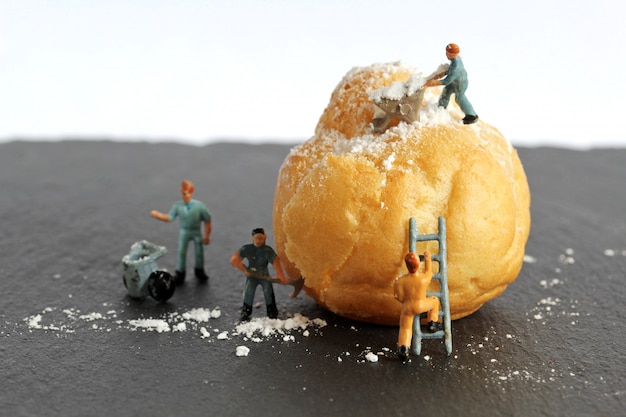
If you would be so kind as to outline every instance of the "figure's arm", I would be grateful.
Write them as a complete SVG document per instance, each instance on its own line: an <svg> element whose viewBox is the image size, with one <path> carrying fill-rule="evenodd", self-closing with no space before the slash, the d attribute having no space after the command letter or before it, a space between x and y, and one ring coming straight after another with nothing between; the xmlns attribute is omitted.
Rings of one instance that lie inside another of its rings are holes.
<svg viewBox="0 0 626 417"><path fill-rule="evenodd" d="M277 276L280 280L282 284L284 284L288 283L288 281L286 277L282 268L282 265L278 256L276 256L272 264L275 270L276 270Z"/></svg>
<svg viewBox="0 0 626 417"><path fill-rule="evenodd" d="M445 77L437 81L439 84L437 85L442 85L447 86L458 79L460 74L460 69L458 64L456 60L452 60Z"/></svg>
<svg viewBox="0 0 626 417"><path fill-rule="evenodd" d="M448 70L450 66L449 64L441 64L437 69L433 75L429 76L427 80L424 85L424 88L429 87L437 86L442 84L440 80L448 74Z"/></svg>
<svg viewBox="0 0 626 417"><path fill-rule="evenodd" d="M168 214L162 213L158 211L154 210L152 210L150 214L153 217L159 220L166 222L170 222L171 220L170 215Z"/></svg>
<svg viewBox="0 0 626 417"><path fill-rule="evenodd" d="M206 245L210 244L210 236L212 228L211 227L211 221L209 220L204 222L204 234L203 243Z"/></svg>
<svg viewBox="0 0 626 417"><path fill-rule="evenodd" d="M442 82L438 79L441 78L446 75L444 74L439 74L434 78L432 78L426 81L425 85L424 83L424 88L438 86L442 85Z"/></svg>
<svg viewBox="0 0 626 417"><path fill-rule="evenodd" d="M244 264L243 263L243 259L239 253L239 251L235 251L231 257L230 260L230 264L234 267L242 272L247 276L248 276L248 271Z"/></svg>
<svg viewBox="0 0 626 417"><path fill-rule="evenodd" d="M429 251L425 251L424 253L425 273L426 274L431 274L431 256Z"/></svg>

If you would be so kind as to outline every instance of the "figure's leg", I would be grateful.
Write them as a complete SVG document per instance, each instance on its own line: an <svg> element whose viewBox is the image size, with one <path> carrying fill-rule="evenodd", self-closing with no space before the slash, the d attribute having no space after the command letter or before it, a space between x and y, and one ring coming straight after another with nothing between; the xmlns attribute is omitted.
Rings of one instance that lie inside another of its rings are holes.
<svg viewBox="0 0 626 417"><path fill-rule="evenodd" d="M432 331L441 330L442 326L439 322L440 301L439 301L438 297L433 296L426 298L426 302L429 309L428 313L427 318L429 325L429 330Z"/></svg>
<svg viewBox="0 0 626 417"><path fill-rule="evenodd" d="M177 263L175 275L175 279L177 286L183 283L185 279L186 271L186 260L187 250L189 242L189 238L188 234L181 230L179 236Z"/></svg>
<svg viewBox="0 0 626 417"><path fill-rule="evenodd" d="M254 297L256 289L256 286L259 285L259 280L254 278L248 277L247 277L245 286L244 287L244 304L252 305L254 301Z"/></svg>
<svg viewBox="0 0 626 417"><path fill-rule="evenodd" d="M266 305L267 309L267 313L268 317L273 319L278 317L278 310L276 305L275 296L272 283L268 281L262 280L261 284L263 288Z"/></svg>
<svg viewBox="0 0 626 417"><path fill-rule="evenodd" d="M201 280L208 280L209 276L205 273L204 266L204 246L202 242L202 237L199 233L193 237L194 242L195 258L195 267L194 271L197 278Z"/></svg>
<svg viewBox="0 0 626 417"><path fill-rule="evenodd" d="M460 108L463 112L464 114L469 115L476 115L476 113L473 107L469 101L464 94L457 94L456 96L455 94L455 99Z"/></svg>
<svg viewBox="0 0 626 417"><path fill-rule="evenodd" d="M455 94L455 100L458 105L463 113L468 116L476 116L476 113L473 107L463 92L458 94Z"/></svg>
<svg viewBox="0 0 626 417"><path fill-rule="evenodd" d="M182 231L179 236L178 252L177 265L176 270L183 272L186 270L186 260L187 250L190 238L186 232Z"/></svg>
<svg viewBox="0 0 626 417"><path fill-rule="evenodd" d="M459 93L455 95L455 100L464 114L463 123L466 124L470 124L474 123L479 119L473 107L469 101L463 93Z"/></svg>
<svg viewBox="0 0 626 417"><path fill-rule="evenodd" d="M414 315L409 312L402 312L400 319L400 327L398 335L398 348L405 346L410 349L411 344L413 328Z"/></svg>
<svg viewBox="0 0 626 417"><path fill-rule="evenodd" d="M258 280L253 278L247 277L246 282L244 288L244 298L243 305L240 317L241 321L246 321L250 318L252 311L252 305L254 301L254 296L256 288L258 284Z"/></svg>
<svg viewBox="0 0 626 417"><path fill-rule="evenodd" d="M440 97L438 104L440 107L447 108L451 96L453 92L451 88L445 86Z"/></svg>
<svg viewBox="0 0 626 417"><path fill-rule="evenodd" d="M400 319L400 327L398 336L398 340L397 349L398 357L403 361L407 360L410 352L411 346L411 342L413 334L413 327L414 315L409 312L402 311Z"/></svg>
<svg viewBox="0 0 626 417"><path fill-rule="evenodd" d="M201 235L195 235L193 238L194 243L195 255L195 268L198 269L204 269L204 258L203 254L204 254L203 248L202 239Z"/></svg>

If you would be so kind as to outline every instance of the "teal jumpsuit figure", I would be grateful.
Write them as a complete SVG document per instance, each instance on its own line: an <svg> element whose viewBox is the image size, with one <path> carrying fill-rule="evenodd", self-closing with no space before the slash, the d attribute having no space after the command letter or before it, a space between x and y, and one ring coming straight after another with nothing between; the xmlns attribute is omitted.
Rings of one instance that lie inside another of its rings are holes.
<svg viewBox="0 0 626 417"><path fill-rule="evenodd" d="M211 224L211 216L207 208L202 202L192 199L195 187L191 181L183 180L181 188L182 200L175 203L168 214L162 213L155 210L151 211L151 216L165 222L169 222L179 217L180 229L178 249L178 255L175 279L177 284L181 284L184 282L186 273L186 258L189 242L194 241L195 257L195 275L199 280L204 281L208 280L209 278L204 269L204 258L203 245L208 245L210 242ZM202 224L204 222L204 235L203 237Z"/></svg>
<svg viewBox="0 0 626 417"><path fill-rule="evenodd" d="M278 314L272 283L273 279L269 276L268 264L272 264L276 272L279 281L284 284L288 282L284 274L279 258L273 248L265 244L266 238L265 232L263 228L255 228L252 232L253 243L242 246L239 250L234 252L230 260L231 265L244 273L247 277L244 292L244 300L241 315L241 321L248 321L251 315L255 292L258 285L262 287L267 308L267 313L268 317L273 319L277 318ZM245 258L247 261L247 267L243 262Z"/></svg>
<svg viewBox="0 0 626 417"><path fill-rule="evenodd" d="M471 124L477 121L478 117L473 107L465 95L468 85L467 73L460 57L459 58L460 48L455 44L451 43L446 46L446 56L450 61L450 65L448 71L425 83L425 87L429 87L445 85L439 100L439 106L445 108L448 106L451 95L454 94L456 102L465 115L463 119L463 124ZM445 74L445 78L440 78L444 76Z"/></svg>

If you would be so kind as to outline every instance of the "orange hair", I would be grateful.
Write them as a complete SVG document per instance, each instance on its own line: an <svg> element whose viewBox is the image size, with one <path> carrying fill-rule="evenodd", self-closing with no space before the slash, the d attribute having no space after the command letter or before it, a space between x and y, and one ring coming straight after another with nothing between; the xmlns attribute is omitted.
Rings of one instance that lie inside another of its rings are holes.
<svg viewBox="0 0 626 417"><path fill-rule="evenodd" d="M405 263L410 273L414 273L418 270L419 264L419 258L412 252L410 252L406 254L405 259Z"/></svg>
<svg viewBox="0 0 626 417"><path fill-rule="evenodd" d="M457 54L460 52L460 49L458 45L453 43L451 43L446 46L446 52Z"/></svg>
<svg viewBox="0 0 626 417"><path fill-rule="evenodd" d="M193 193L194 191L194 185L191 181L187 180L183 180L182 182L181 189L183 191L185 191Z"/></svg>

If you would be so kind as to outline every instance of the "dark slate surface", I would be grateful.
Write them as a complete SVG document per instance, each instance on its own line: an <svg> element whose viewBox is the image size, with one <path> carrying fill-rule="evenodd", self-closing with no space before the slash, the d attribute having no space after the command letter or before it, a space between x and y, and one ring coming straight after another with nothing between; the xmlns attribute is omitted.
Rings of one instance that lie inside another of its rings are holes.
<svg viewBox="0 0 626 417"><path fill-rule="evenodd" d="M401 365L394 353L397 329L344 320L320 308L305 294L289 300L289 287L276 287L281 319L296 313L325 320L327 326L287 331L285 335L248 340L235 333L244 279L227 263L231 253L249 240L249 229L265 225L272 241L271 218L275 177L289 146L218 144L202 147L162 144L83 143L79 142L37 143L14 142L0 145L0 266L2 293L0 304L0 348L2 352L0 411L6 416L158 416L181 415L259 416L506 415L621 416L626 408L624 287L626 283L626 149L580 151L546 148L518 149L529 179L532 197L532 229L527 248L529 259L516 282L502 295L468 318L453 322L453 355L448 358L440 341L424 341L422 357ZM205 251L210 282L204 286L191 279L166 304L128 299L123 285L121 260L133 242L144 239L167 246L170 252L158 261L160 267L174 270L177 225L162 223L148 217L151 209L167 210L175 200L181 178L196 180L196 197L208 205L214 217L213 242ZM200 308L213 311L219 307L222 316L201 323L183 318L184 313ZM161 333L132 325L133 320L152 319L167 323L171 331ZM248 357L236 357L235 349L243 344L251 349ZM367 352L381 353L376 363L366 361ZM265 316L258 308L254 317ZM229 339L217 338L224 331Z"/></svg>

